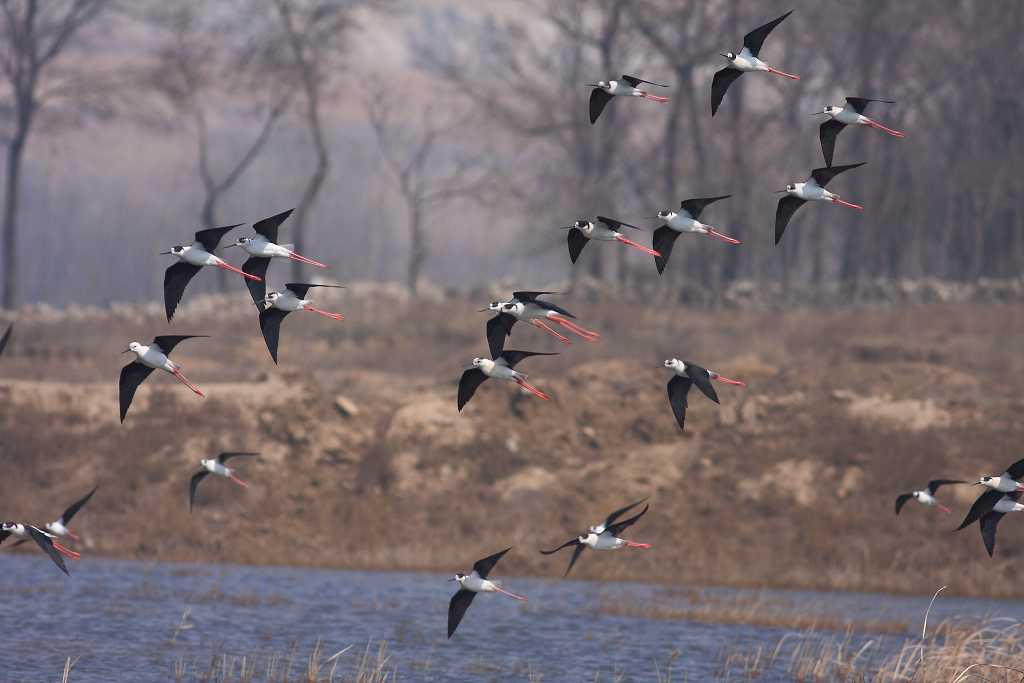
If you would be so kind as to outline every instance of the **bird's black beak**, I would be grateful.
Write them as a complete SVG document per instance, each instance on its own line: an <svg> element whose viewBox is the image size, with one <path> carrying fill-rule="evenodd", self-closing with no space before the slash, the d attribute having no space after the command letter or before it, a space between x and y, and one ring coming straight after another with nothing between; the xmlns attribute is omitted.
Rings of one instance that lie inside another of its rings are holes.
<svg viewBox="0 0 1024 683"><path fill-rule="evenodd" d="M720 53L720 57L721 56L727 59L731 59L730 58L727 54L723 53Z"/></svg>
<svg viewBox="0 0 1024 683"><path fill-rule="evenodd" d="M168 255L172 254L172 251L168 250L168 251L159 252L161 256L162 255Z"/></svg>
<svg viewBox="0 0 1024 683"><path fill-rule="evenodd" d="M224 246L224 248L228 248L238 246L240 245L237 243L232 243Z"/></svg>
<svg viewBox="0 0 1024 683"><path fill-rule="evenodd" d="M585 87L601 87L600 85L593 83L589 83L585 84Z"/></svg>
<svg viewBox="0 0 1024 683"><path fill-rule="evenodd" d="M783 189L782 190L778 190L774 192L776 193L784 193L788 191L789 190Z"/></svg>
<svg viewBox="0 0 1024 683"><path fill-rule="evenodd" d="M491 310L490 308L481 308L483 309L478 309L478 312L487 312Z"/></svg>
<svg viewBox="0 0 1024 683"><path fill-rule="evenodd" d="M576 226L559 226L558 229L563 230L569 230L575 227Z"/></svg>

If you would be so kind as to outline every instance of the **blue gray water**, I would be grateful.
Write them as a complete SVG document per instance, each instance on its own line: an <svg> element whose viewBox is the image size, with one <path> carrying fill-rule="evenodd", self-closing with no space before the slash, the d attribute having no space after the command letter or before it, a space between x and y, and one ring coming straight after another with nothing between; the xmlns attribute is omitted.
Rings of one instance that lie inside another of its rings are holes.
<svg viewBox="0 0 1024 683"><path fill-rule="evenodd" d="M175 663L184 663L190 672L208 670L212 654L256 656L259 681L270 654L284 655L296 646L296 670L301 669L318 638L326 656L354 644L339 660L338 673L351 671L368 642L388 641L389 664L403 681L447 681L473 683L484 681L656 681L656 670L673 672L673 681L711 681L720 670L722 651L764 645L771 650L788 629L658 620L610 615L604 605L670 602L682 593L656 586L510 577L506 586L531 598L524 604L496 595L478 596L452 641L445 638L447 604L454 586L444 576L424 573L381 573L219 565L170 564L93 560L72 563L73 577L65 580L43 556L2 554L0 562L0 682L57 682L67 657L78 658L70 679L72 683L128 681L135 683L174 681ZM904 621L917 631L929 599L871 594L759 591L750 595L770 603L827 614ZM1024 618L1024 603L939 598L930 617L937 621L949 616ZM873 636L876 654L893 647L902 636ZM715 588L701 594L732 601L740 591ZM786 681L785 670L781 665L760 680ZM187 609L191 628L174 633Z"/></svg>

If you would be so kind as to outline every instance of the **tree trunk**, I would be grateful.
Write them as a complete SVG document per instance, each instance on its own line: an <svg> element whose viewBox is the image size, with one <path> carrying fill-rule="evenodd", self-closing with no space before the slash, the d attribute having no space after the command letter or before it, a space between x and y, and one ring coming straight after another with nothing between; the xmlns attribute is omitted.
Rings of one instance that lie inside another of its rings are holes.
<svg viewBox="0 0 1024 683"><path fill-rule="evenodd" d="M23 153L28 132L27 125L21 126L7 147L5 193L3 217L3 308L11 310L16 306L18 300L17 281L17 218Z"/></svg>
<svg viewBox="0 0 1024 683"><path fill-rule="evenodd" d="M410 252L407 270L407 287L413 296L417 295L422 267L426 257L426 246L422 226L422 209L413 202L409 206Z"/></svg>

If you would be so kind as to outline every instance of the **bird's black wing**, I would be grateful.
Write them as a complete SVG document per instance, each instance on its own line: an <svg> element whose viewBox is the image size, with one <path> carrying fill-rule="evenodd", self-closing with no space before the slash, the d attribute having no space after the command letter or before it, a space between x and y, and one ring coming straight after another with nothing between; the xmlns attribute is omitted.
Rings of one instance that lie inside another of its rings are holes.
<svg viewBox="0 0 1024 683"><path fill-rule="evenodd" d="M777 207L775 222L775 245L779 243L793 214L807 201L792 195L788 195L779 200Z"/></svg>
<svg viewBox="0 0 1024 683"><path fill-rule="evenodd" d="M985 492L977 498L961 524L956 530L962 530L974 522L980 519L986 514L991 512L996 503L1005 495L1001 492L993 489Z"/></svg>
<svg viewBox="0 0 1024 683"><path fill-rule="evenodd" d="M626 75L622 75L621 79L625 81L635 88L638 85L642 83L653 85L659 87L670 87L665 84L661 84L642 79L634 76Z"/></svg>
<svg viewBox="0 0 1024 683"><path fill-rule="evenodd" d="M659 254L654 256L657 269L660 275L664 270L669 260L673 246L680 233L666 225L664 225L654 230L652 243L653 249Z"/></svg>
<svg viewBox="0 0 1024 683"><path fill-rule="evenodd" d="M603 89L599 88L593 88L590 98L589 107L590 122L594 124L607 104L613 97Z"/></svg>
<svg viewBox="0 0 1024 683"><path fill-rule="evenodd" d="M716 403L720 403L717 394L710 378L710 373L704 368L684 360L686 367L685 372L693 381L697 388L711 400Z"/></svg>
<svg viewBox="0 0 1024 683"><path fill-rule="evenodd" d="M718 196L703 198L693 198L682 201L680 207L683 210L687 211L694 220L699 219L700 214L709 204L731 197L731 195Z"/></svg>
<svg viewBox="0 0 1024 683"><path fill-rule="evenodd" d="M296 295L296 298L303 299L310 288L316 287L333 288L345 288L344 286L338 285L321 284L299 283L286 283L285 287Z"/></svg>
<svg viewBox="0 0 1024 683"><path fill-rule="evenodd" d="M168 322L170 322L188 284L194 275L200 271L202 267L179 261L166 269L164 280L165 311Z"/></svg>
<svg viewBox="0 0 1024 683"><path fill-rule="evenodd" d="M189 506L189 511L191 512L193 508L195 496L199 484L210 472L204 469L198 472L191 477L190 483Z"/></svg>
<svg viewBox="0 0 1024 683"><path fill-rule="evenodd" d="M610 528L619 517L647 500L647 498L644 498L617 510L608 515L605 520L603 526L606 529Z"/></svg>
<svg viewBox="0 0 1024 683"><path fill-rule="evenodd" d="M51 559L62 572L69 576L67 568L61 555L56 549L48 536L38 529L28 525L24 526L31 537L37 544Z"/></svg>
<svg viewBox="0 0 1024 683"><path fill-rule="evenodd" d="M895 514L899 516L901 509L907 501L913 498L913 494L907 493L899 495L896 499L895 504Z"/></svg>
<svg viewBox="0 0 1024 683"><path fill-rule="evenodd" d="M208 338L208 335L163 335L154 337L153 342L165 355L169 356L175 347L182 341L192 338Z"/></svg>
<svg viewBox="0 0 1024 683"><path fill-rule="evenodd" d="M513 298L523 303L532 302L530 303L536 302L537 298L540 296L552 294L559 294L559 292L545 291L513 291Z"/></svg>
<svg viewBox="0 0 1024 683"><path fill-rule="evenodd" d="M824 160L827 166L831 166L833 156L836 137L847 125L834 119L830 119L819 126L819 136Z"/></svg>
<svg viewBox="0 0 1024 683"><path fill-rule="evenodd" d="M466 589L459 589L453 596L450 602L448 616L448 638L451 638L477 593Z"/></svg>
<svg viewBox="0 0 1024 683"><path fill-rule="evenodd" d="M979 524L981 535L987 551L991 558L993 555L995 546L997 525L1005 513L991 511L981 517Z"/></svg>
<svg viewBox="0 0 1024 683"><path fill-rule="evenodd" d="M577 542L577 546L575 547L568 566L563 576L568 576L572 569L584 550L586 549L586 546Z"/></svg>
<svg viewBox="0 0 1024 683"><path fill-rule="evenodd" d="M460 411L470 400L479 386L488 378L482 371L477 368L472 368L465 371L461 376L458 389L458 410Z"/></svg>
<svg viewBox="0 0 1024 683"><path fill-rule="evenodd" d="M244 224L236 224L234 225L212 228L202 230L195 232L195 241L200 243L206 251L212 254L225 234L229 231Z"/></svg>
<svg viewBox="0 0 1024 683"><path fill-rule="evenodd" d="M870 102L889 103L895 103L890 100L869 98L851 97L845 97L847 102L858 114L863 114Z"/></svg>
<svg viewBox="0 0 1024 683"><path fill-rule="evenodd" d="M473 569L482 579L486 579L489 573L497 563L511 548L510 547L485 558L481 559L474 563Z"/></svg>
<svg viewBox="0 0 1024 683"><path fill-rule="evenodd" d="M259 455L259 453L251 452L222 452L215 458L219 463L223 464L232 458L237 457L255 457Z"/></svg>
<svg viewBox="0 0 1024 683"><path fill-rule="evenodd" d="M687 377L678 376L678 375L669 380L667 387L668 391L668 396L675 418L681 429L684 429L684 425L687 407L688 405L687 396L692 384L692 380Z"/></svg>
<svg viewBox="0 0 1024 683"><path fill-rule="evenodd" d="M650 505L646 505L637 515L612 525L606 527L607 532L614 536L618 536L620 533L633 524L647 512Z"/></svg>
<svg viewBox="0 0 1024 683"><path fill-rule="evenodd" d="M1012 480L1019 481L1024 475L1024 458L1014 463L1006 469L1006 473Z"/></svg>
<svg viewBox="0 0 1024 683"><path fill-rule="evenodd" d="M711 107L713 116L715 115L727 91L734 81L744 74L743 72L730 66L728 66L716 72L713 78Z"/></svg>
<svg viewBox="0 0 1024 683"><path fill-rule="evenodd" d="M572 263L576 262L582 250L586 245L589 240L580 229L573 227L568 231L567 240L570 258Z"/></svg>
<svg viewBox="0 0 1024 683"><path fill-rule="evenodd" d="M553 554L567 547L575 546L579 546L580 542L578 538L574 538L567 541L554 549L550 550L542 550L538 551L542 554L547 555Z"/></svg>
<svg viewBox="0 0 1024 683"><path fill-rule="evenodd" d="M13 327L13 323L11 323L7 329L2 337L0 337L0 354L1 356L7 344L12 333Z"/></svg>
<svg viewBox="0 0 1024 683"><path fill-rule="evenodd" d="M529 302L541 308L559 313L560 314L569 318L574 318L576 317L565 309L551 302L539 300L534 300Z"/></svg>
<svg viewBox="0 0 1024 683"><path fill-rule="evenodd" d="M504 359L509 368L513 368L521 361L526 358L534 356L544 356L559 355L556 353L533 352L514 350L503 350L499 357Z"/></svg>
<svg viewBox="0 0 1024 683"><path fill-rule="evenodd" d="M273 361L278 364L278 348L281 322L288 315L289 311L284 311L280 309L271 307L260 312L259 317L260 328Z"/></svg>
<svg viewBox="0 0 1024 683"><path fill-rule="evenodd" d="M505 338L510 336L512 327L517 321L515 317L506 313L500 313L487 321L486 328L486 334L490 353L492 358L498 357L503 350Z"/></svg>
<svg viewBox="0 0 1024 683"><path fill-rule="evenodd" d="M811 174L814 181L821 187L825 187L827 183L831 181L835 176L848 170L862 166L867 162L860 162L860 163L836 166L830 166L814 169Z"/></svg>
<svg viewBox="0 0 1024 683"><path fill-rule="evenodd" d="M71 504L63 513L59 519L58 522L63 525L69 524L75 515L91 498L98 488L96 485L90 492L80 499Z"/></svg>
<svg viewBox="0 0 1024 683"><path fill-rule="evenodd" d="M1 544L11 535L11 531L6 531L0 530L0 544Z"/></svg>
<svg viewBox="0 0 1024 683"><path fill-rule="evenodd" d="M277 244L278 230L281 224L290 216L294 209L290 209L273 216L263 219L253 225L254 231L262 235L269 241Z"/></svg>
<svg viewBox="0 0 1024 683"><path fill-rule="evenodd" d="M599 222L604 224L613 230L617 231L621 228L626 227L642 231L646 231L642 227L626 223L612 218L601 216L597 216L596 220Z"/></svg>
<svg viewBox="0 0 1024 683"><path fill-rule="evenodd" d="M770 22L753 30L745 35L743 41L744 46L750 51L753 56L757 57L764 41L774 28L791 14L792 9L781 16Z"/></svg>
<svg viewBox="0 0 1024 683"><path fill-rule="evenodd" d="M260 304L266 297L266 273L271 259L262 257L251 257L243 263L242 268L243 272L260 278L259 282L248 278L244 278L246 285L255 304Z"/></svg>
<svg viewBox="0 0 1024 683"><path fill-rule="evenodd" d="M120 374L119 387L120 417L121 422L123 423L134 396L138 387L149 375L154 369L135 361L123 367Z"/></svg>
<svg viewBox="0 0 1024 683"><path fill-rule="evenodd" d="M928 483L927 489L931 495L934 495L939 488L944 485L964 484L968 482L957 480L949 480L940 479L936 480L933 480Z"/></svg>

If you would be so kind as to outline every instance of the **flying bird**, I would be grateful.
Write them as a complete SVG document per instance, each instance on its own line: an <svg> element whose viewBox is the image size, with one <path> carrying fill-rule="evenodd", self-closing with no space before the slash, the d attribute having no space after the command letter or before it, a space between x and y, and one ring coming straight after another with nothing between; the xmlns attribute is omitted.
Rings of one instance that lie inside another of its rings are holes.
<svg viewBox="0 0 1024 683"><path fill-rule="evenodd" d="M300 283L286 283L284 292L271 291L257 304L263 307L259 316L260 327L268 349L275 363L279 362L277 357L281 322L288 314L295 311L307 311L339 321L344 319L343 315L322 310L313 306L311 301L305 298L307 291L314 287L337 288L345 288L343 286L335 285Z"/></svg>
<svg viewBox="0 0 1024 683"><path fill-rule="evenodd" d="M203 392L183 375L178 364L170 360L168 356L180 342L193 338L204 338L209 335L165 335L155 337L149 346L132 341L122 353L134 353L138 358L122 368L119 384L120 408L120 418L123 423L137 389L154 369L160 369L173 375L199 396L204 396Z"/></svg>
<svg viewBox="0 0 1024 683"><path fill-rule="evenodd" d="M996 537L996 529L999 522L1006 513L1024 511L1024 504L1018 502L1021 495L1020 491L1005 493L996 489L992 489L982 494L974 503L957 531L964 529L975 521L979 521L979 526L983 541L990 558L994 553Z"/></svg>
<svg viewBox="0 0 1024 683"><path fill-rule="evenodd" d="M744 46L738 55L732 52L719 53L731 63L714 74L712 86L712 117L716 113L726 92L733 82L739 78L744 72L755 71L767 72L793 80L799 80L799 76L786 73L772 67L758 58L763 42L772 30L792 13L791 10L776 19L746 34L743 41Z"/></svg>
<svg viewBox="0 0 1024 683"><path fill-rule="evenodd" d="M610 514L602 524L590 527L586 533L568 541L551 550L540 550L541 554L550 555L568 547L575 547L564 576L568 576L577 560L586 548L590 548L594 550L615 550L625 547L646 549L652 547L648 544L636 542L618 537L624 530L633 524L648 511L649 505L645 505L643 509L636 515L620 522L615 522L619 517L644 502L646 498L624 507Z"/></svg>
<svg viewBox="0 0 1024 683"><path fill-rule="evenodd" d="M240 247L249 254L250 258L243 264L242 271L258 278L257 280L247 279L246 283L254 302L258 303L266 298L266 286L264 281L269 263L274 258L286 258L303 264L326 269L324 264L294 252L294 244L277 244L279 226L292 214L294 208L261 220L253 225L253 229L257 234L253 237L243 236L224 248Z"/></svg>
<svg viewBox="0 0 1024 683"><path fill-rule="evenodd" d="M708 370L689 361L684 361L673 358L664 362L664 366L673 370L675 374L668 382L667 389L670 405L680 429L684 429L684 425L688 402L687 397L692 385L696 385L709 399L716 403L720 403L715 389L712 384L712 380L735 386L747 387L744 381L729 379L714 371Z"/></svg>
<svg viewBox="0 0 1024 683"><path fill-rule="evenodd" d="M499 582L488 580L488 575L496 564L511 548L506 549L476 562L470 574L457 573L448 581L456 581L461 588L451 598L448 615L448 638L451 638L472 602L476 594L480 592L498 592L520 601L527 601L526 597L512 593L502 588Z"/></svg>
<svg viewBox="0 0 1024 683"><path fill-rule="evenodd" d="M836 137L847 125L864 125L879 129L897 138L905 138L905 133L891 129L863 115L870 102L894 103L890 100L853 97L846 97L847 107L842 107L831 105L825 106L822 110L811 115L825 115L830 118L819 126L819 135L823 156L827 166L831 167Z"/></svg>
<svg viewBox="0 0 1024 683"><path fill-rule="evenodd" d="M71 531L68 527L72 519L85 504L87 504L98 488L96 485L89 493L69 505L57 520L46 524L46 530L57 537L69 537L76 540L80 538Z"/></svg>
<svg viewBox="0 0 1024 683"><path fill-rule="evenodd" d="M959 480L948 480L941 479L930 481L925 489L901 494L896 498L895 505L895 514L899 515L902 507L909 500L913 499L925 505L936 507L944 513L951 513L950 509L939 503L935 496L936 492L940 487L945 485L962 484L967 483Z"/></svg>
<svg viewBox="0 0 1024 683"><path fill-rule="evenodd" d="M712 226L702 223L699 219L702 212L710 204L731 197L731 194L713 197L687 199L681 202L679 211L665 210L659 212L656 217L665 221L665 224L655 230L653 234L653 247L659 254L654 257L659 275L663 272L668 262L676 239L681 233L702 234L736 245L741 244L739 240L722 233Z"/></svg>
<svg viewBox="0 0 1024 683"><path fill-rule="evenodd" d="M0 339L0 355L2 355L4 350L7 345L12 333L13 329L13 323L11 323L3 335Z"/></svg>
<svg viewBox="0 0 1024 683"><path fill-rule="evenodd" d="M80 559L80 554L65 547L54 540L54 535L28 524L13 522L3 522L0 526L0 544L10 536L23 540L33 540L51 559L64 574L70 575L61 555L74 559Z"/></svg>
<svg viewBox="0 0 1024 683"><path fill-rule="evenodd" d="M813 170L809 179L803 183L788 184L785 189L776 191L787 195L780 199L777 205L775 224L775 245L779 243L788 224L794 213L807 201L829 201L836 204L863 211L862 206L842 200L839 195L830 192L824 188L835 176L848 170L863 166L866 162L853 164L818 168Z"/></svg>
<svg viewBox="0 0 1024 683"><path fill-rule="evenodd" d="M660 256L659 252L655 251L626 238L620 231L621 228L630 228L643 231L643 228L606 217L598 216L595 222L587 220L577 220L573 226L564 226L559 229L568 230L567 242L571 261L575 263L588 240L609 241L617 241L653 256Z"/></svg>
<svg viewBox="0 0 1024 683"><path fill-rule="evenodd" d="M541 295L554 294L556 292L524 291L515 291L511 300L493 302L479 312L494 311L499 314L487 321L486 333L492 358L496 358L502 351L506 337L510 337L512 328L517 321L526 322L557 338L562 344L571 345L570 339L553 329L545 321L553 322L587 341L596 341L601 334L582 327L573 321L575 316L557 305L540 299Z"/></svg>
<svg viewBox="0 0 1024 683"><path fill-rule="evenodd" d="M458 410L460 411L470 400L479 386L488 378L492 378L513 381L523 389L535 395L544 400L551 400L548 396L530 384L526 380L528 376L515 370L515 365L524 359L533 356L550 356L559 354L521 351L517 350L504 350L492 360L484 358L474 358L472 362L473 367L465 370L460 379L458 391Z"/></svg>
<svg viewBox="0 0 1024 683"><path fill-rule="evenodd" d="M1019 491L1024 491L1024 458L1010 465L1001 475L995 476L983 476L979 478L975 484L985 486L991 489L1005 493L1009 493Z"/></svg>
<svg viewBox="0 0 1024 683"><path fill-rule="evenodd" d="M591 93L589 105L590 122L594 124L610 100L617 96L640 97L663 103L668 102L669 98L652 94L637 87L642 84L646 84L664 88L669 86L627 75L623 75L620 80L601 81L587 85L594 88Z"/></svg>
<svg viewBox="0 0 1024 683"><path fill-rule="evenodd" d="M159 252L163 255L173 255L180 260L165 270L164 285L165 311L168 322L170 322L188 284L195 274L204 266L215 266L241 275L248 280L261 281L260 277L245 272L231 265L213 253L225 233L241 225L237 224L228 226L206 229L196 232L194 242L189 246L176 245L166 252Z"/></svg>
<svg viewBox="0 0 1024 683"><path fill-rule="evenodd" d="M191 477L190 483L189 506L189 511L192 511L196 492L199 485L204 478L210 474L226 477L240 486L248 488L249 484L235 476L235 469L226 467L225 462L234 457L249 457L258 456L258 453L244 452L222 452L215 458L201 459L200 464L202 469Z"/></svg>

